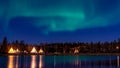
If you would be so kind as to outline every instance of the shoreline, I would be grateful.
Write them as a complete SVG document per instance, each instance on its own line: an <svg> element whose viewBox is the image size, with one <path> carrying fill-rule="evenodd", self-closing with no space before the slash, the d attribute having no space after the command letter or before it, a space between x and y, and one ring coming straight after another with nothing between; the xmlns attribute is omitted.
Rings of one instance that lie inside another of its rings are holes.
<svg viewBox="0 0 120 68"><path fill-rule="evenodd" d="M4 56L7 55L5 56L11 55L15 55L20 56L24 55L23 56L36 55L51 56L120 56L120 53L85 53L73 54L56 54L50 53L52 54L0 54L0 56Z"/></svg>

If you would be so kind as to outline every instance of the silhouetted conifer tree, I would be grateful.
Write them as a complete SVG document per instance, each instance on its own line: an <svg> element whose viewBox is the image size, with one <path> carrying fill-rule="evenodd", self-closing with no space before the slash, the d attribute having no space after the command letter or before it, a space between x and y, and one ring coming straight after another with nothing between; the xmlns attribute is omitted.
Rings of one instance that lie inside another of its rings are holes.
<svg viewBox="0 0 120 68"><path fill-rule="evenodd" d="M7 51L7 43L8 45L7 37L4 37L3 40L2 45L0 50L2 53L6 53Z"/></svg>
<svg viewBox="0 0 120 68"><path fill-rule="evenodd" d="M7 37L4 37L3 40L2 45L6 46L8 42L7 39Z"/></svg>

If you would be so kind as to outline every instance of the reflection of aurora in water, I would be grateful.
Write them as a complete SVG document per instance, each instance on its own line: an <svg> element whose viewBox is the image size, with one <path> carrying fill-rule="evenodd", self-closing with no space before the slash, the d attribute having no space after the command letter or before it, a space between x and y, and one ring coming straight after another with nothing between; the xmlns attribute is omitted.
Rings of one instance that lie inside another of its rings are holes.
<svg viewBox="0 0 120 68"><path fill-rule="evenodd" d="M83 61L85 60L89 61L93 60L91 61L104 60L109 60L110 58L115 59L116 59L116 56L111 56L113 57L107 56L96 56L98 57L94 56L59 56L55 57L56 60L57 58L57 61L55 62L61 63L65 61L66 62L73 62L77 60L75 59ZM53 60L55 58L53 56L46 56L44 57L46 61L47 62L49 63L50 62L50 63L55 61ZM47 61L48 59L51 61ZM50 58L51 58L53 59L49 59ZM77 58L76 59L76 57L77 57Z"/></svg>
<svg viewBox="0 0 120 68"><path fill-rule="evenodd" d="M43 55L37 56L34 55L30 56L9 56L8 55L8 60L6 60L5 59L7 59L7 56L6 58L4 56L4 63L5 61L6 62L6 66L8 66L3 68L74 68L72 67L77 68L81 67L86 68L101 67L105 68L108 67L115 68L119 68L120 63L118 62L120 61L119 56L41 56ZM0 56L0 61L2 61L3 61L2 57L3 59L3 57ZM4 64L1 62L0 63L1 66Z"/></svg>

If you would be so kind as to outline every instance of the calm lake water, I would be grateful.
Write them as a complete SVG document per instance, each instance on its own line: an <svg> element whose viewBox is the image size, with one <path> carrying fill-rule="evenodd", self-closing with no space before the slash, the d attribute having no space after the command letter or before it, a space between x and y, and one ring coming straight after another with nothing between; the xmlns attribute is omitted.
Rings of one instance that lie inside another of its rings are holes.
<svg viewBox="0 0 120 68"><path fill-rule="evenodd" d="M38 56L34 55L30 56L16 56L11 55L7 56L0 56L0 68L120 68L120 63L119 56L41 56L43 55Z"/></svg>

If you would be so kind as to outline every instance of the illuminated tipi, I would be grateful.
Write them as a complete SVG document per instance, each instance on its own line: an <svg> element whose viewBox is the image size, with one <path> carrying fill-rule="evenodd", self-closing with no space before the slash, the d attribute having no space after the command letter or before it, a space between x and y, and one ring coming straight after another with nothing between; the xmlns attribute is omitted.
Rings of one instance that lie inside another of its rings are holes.
<svg viewBox="0 0 120 68"><path fill-rule="evenodd" d="M28 53L25 49L24 52L24 53Z"/></svg>
<svg viewBox="0 0 120 68"><path fill-rule="evenodd" d="M43 54L41 53L44 53L43 49L41 49L40 48L39 53Z"/></svg>
<svg viewBox="0 0 120 68"><path fill-rule="evenodd" d="M79 53L79 50L76 48L75 47L74 54Z"/></svg>
<svg viewBox="0 0 120 68"><path fill-rule="evenodd" d="M7 52L10 53L16 53L16 51L11 47L9 51Z"/></svg>
<svg viewBox="0 0 120 68"><path fill-rule="evenodd" d="M18 49L16 49L16 53L20 53L20 50Z"/></svg>
<svg viewBox="0 0 120 68"><path fill-rule="evenodd" d="M37 53L37 51L35 47L33 47L31 51L31 53Z"/></svg>

